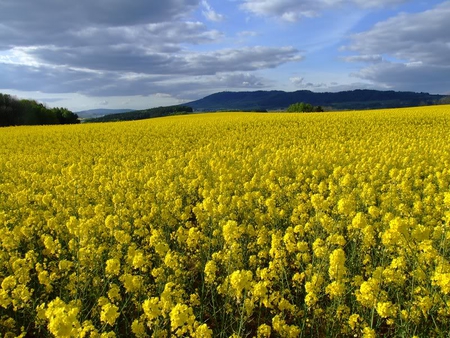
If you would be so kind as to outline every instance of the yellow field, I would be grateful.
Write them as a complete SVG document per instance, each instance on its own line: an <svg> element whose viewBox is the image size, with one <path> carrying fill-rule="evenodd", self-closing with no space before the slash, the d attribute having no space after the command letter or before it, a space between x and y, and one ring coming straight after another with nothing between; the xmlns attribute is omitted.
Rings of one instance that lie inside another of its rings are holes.
<svg viewBox="0 0 450 338"><path fill-rule="evenodd" d="M27 333L43 337L184 336L207 337L306 337L445 336L450 329L450 105L418 108L363 112L306 114L262 114L238 113L202 114L132 122L40 127L0 128L0 336L9 337Z"/></svg>

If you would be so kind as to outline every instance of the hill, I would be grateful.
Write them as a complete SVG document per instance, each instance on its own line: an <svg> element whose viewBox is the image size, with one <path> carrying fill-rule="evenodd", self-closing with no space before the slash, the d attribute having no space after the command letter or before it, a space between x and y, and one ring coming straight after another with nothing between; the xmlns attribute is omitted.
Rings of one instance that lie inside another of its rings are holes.
<svg viewBox="0 0 450 338"><path fill-rule="evenodd" d="M404 92L369 90L357 90L337 92L333 93L329 92L319 93L306 90L294 91L296 92L272 91L232 92L221 92L210 95L202 99L186 103L186 105L191 107L196 111L241 110L284 110L290 105L297 102L306 102L316 106L323 106L335 110L371 109L384 108L392 108L436 104L445 96L441 95L434 95L427 93Z"/></svg>
<svg viewBox="0 0 450 338"><path fill-rule="evenodd" d="M134 109L92 109L88 110L78 111L75 113L81 118L92 118L113 114L124 113L128 112L135 111Z"/></svg>
<svg viewBox="0 0 450 338"><path fill-rule="evenodd" d="M176 115L179 115L193 112L193 108L186 106L180 106L178 105L176 106L159 107L142 110L138 110L127 112L106 115L101 117L86 119L85 122L102 122L125 121L138 120L143 119Z"/></svg>

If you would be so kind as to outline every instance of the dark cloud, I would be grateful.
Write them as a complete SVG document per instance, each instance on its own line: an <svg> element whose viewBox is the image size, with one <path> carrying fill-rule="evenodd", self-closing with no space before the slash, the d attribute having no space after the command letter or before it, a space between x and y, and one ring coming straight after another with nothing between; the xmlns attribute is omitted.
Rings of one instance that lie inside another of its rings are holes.
<svg viewBox="0 0 450 338"><path fill-rule="evenodd" d="M82 93L90 88L103 86L107 80L111 81L113 77L104 74L88 71L77 70L61 67L37 66L39 67L21 65L7 64L0 63L0 72L2 75L0 78L0 88L7 88L25 91L38 91L49 93L61 93L78 92Z"/></svg>
<svg viewBox="0 0 450 338"><path fill-rule="evenodd" d="M411 0L339 0L335 1L323 0L304 0L300 1L296 0L242 0L241 8L246 11L256 15L281 18L282 20L294 22L304 18L314 17L319 15L321 11L334 8L345 5L356 5L362 8L391 6L409 1Z"/></svg>
<svg viewBox="0 0 450 338"><path fill-rule="evenodd" d="M219 72L246 71L251 71L276 67L284 63L300 61L302 58L297 50L293 48L250 47L239 49L231 49L200 53L184 51L183 53L169 53L153 52L142 46L130 48L127 44L117 46L108 46L101 48L42 48L32 49L28 53L44 63L57 64L74 67L110 71L132 72L148 74L208 75L215 74Z"/></svg>
<svg viewBox="0 0 450 338"><path fill-rule="evenodd" d="M157 1L135 0L131 1L121 0L83 0L71 1L49 0L1 0L0 5L0 40L3 47L52 45L59 46L79 46L102 45L110 43L115 43L147 41L151 37L161 37L159 41L170 36L179 37L176 42L188 36L200 36L198 41L203 41L204 35L195 24L190 26L179 19L187 15L197 8L200 0L175 0Z"/></svg>
<svg viewBox="0 0 450 338"><path fill-rule="evenodd" d="M220 73L212 75L183 77L164 75L159 76L131 73L124 73L120 75L114 72L95 72L78 69L69 69L62 67L57 68L46 66L37 67L18 65L6 65L0 63L0 88L8 88L26 91L37 91L52 93L62 93L75 92L89 96L108 96L155 95L159 93L165 93L176 98L196 99L217 90L224 90L230 88L262 88L266 86L267 80L249 73Z"/></svg>
<svg viewBox="0 0 450 338"><path fill-rule="evenodd" d="M162 2L138 0L129 1L123 0L85 0L70 2L55 0L30 1L24 0L3 0L0 5L0 48L10 53L0 59L0 88L39 91L51 93L76 92L91 96L138 95L148 95L161 92L173 95L178 91L183 95L186 91L183 86L203 88L251 88L261 88L264 81L248 72L277 67L285 63L298 61L302 59L297 49L290 47L249 47L238 49L221 49L213 51L195 51L193 46L217 42L224 36L220 31L209 29L204 23L188 21L189 14L195 9L202 9L209 18L217 21L222 17L212 9L207 1L193 0L167 0Z"/></svg>
<svg viewBox="0 0 450 338"><path fill-rule="evenodd" d="M155 51L175 52L180 49L179 44L198 44L214 42L221 38L222 34L215 30L208 30L205 24L199 22L181 21L177 20L171 21L164 21L170 18L164 18L162 22L146 23L134 23L126 26L100 25L95 22L89 22L84 25L79 25L55 21L52 29L44 30L35 29L32 22L21 25L15 22L0 24L0 49L7 49L18 47L28 47L32 46L77 48L86 47L96 47L116 45L128 45L130 49L134 46L144 46ZM0 3L0 14L2 8Z"/></svg>
<svg viewBox="0 0 450 338"><path fill-rule="evenodd" d="M179 57L170 53L149 52L142 47L131 47L127 45L121 45L117 46L107 46L95 48L91 47L69 48L39 48L28 52L42 63L51 64L56 64L79 68L85 68L102 71L113 71L163 74L168 70L172 72L177 71L177 67L186 67L186 63Z"/></svg>
<svg viewBox="0 0 450 338"><path fill-rule="evenodd" d="M168 22L186 15L199 6L199 0L171 0L159 1L137 0L130 1L116 0L82 0L72 1L50 0L1 0L0 22L15 29L22 30L52 31L73 29L92 25L109 26L125 26L164 21Z"/></svg>
<svg viewBox="0 0 450 338"><path fill-rule="evenodd" d="M83 93L90 96L112 96L121 93L121 95L135 95L135 93L140 93L146 95L155 95L159 96L163 93L177 99L192 100L197 99L216 91L226 90L230 88L238 89L242 88L253 89L260 89L266 87L269 81L263 78L247 73L221 73L213 75L196 76L182 78L170 77L158 80L144 77L130 78L120 81L111 82L110 86L91 88L89 92Z"/></svg>
<svg viewBox="0 0 450 338"><path fill-rule="evenodd" d="M228 49L207 53L193 53L186 58L189 66L198 69L197 73L206 74L214 74L219 72L242 71L254 71L260 69L274 68L288 62L297 62L302 60L303 58L297 49L290 47L277 48L256 46L257 47L248 47L237 49Z"/></svg>

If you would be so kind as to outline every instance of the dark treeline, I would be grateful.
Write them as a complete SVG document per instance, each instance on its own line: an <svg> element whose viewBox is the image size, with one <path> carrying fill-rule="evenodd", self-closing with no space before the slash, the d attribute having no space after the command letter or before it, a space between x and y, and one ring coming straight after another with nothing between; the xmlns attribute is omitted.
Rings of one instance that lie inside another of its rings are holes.
<svg viewBox="0 0 450 338"><path fill-rule="evenodd" d="M169 106L163 107L152 108L144 110L133 111L124 113L110 114L97 118L90 119L84 120L87 122L104 122L123 121L127 121L145 119L151 118L168 116L175 115L180 115L193 112L193 108L186 106Z"/></svg>
<svg viewBox="0 0 450 338"><path fill-rule="evenodd" d="M0 93L0 126L31 125L69 124L75 124L80 122L77 115L65 108L48 108L44 105L33 100L19 99L10 95Z"/></svg>

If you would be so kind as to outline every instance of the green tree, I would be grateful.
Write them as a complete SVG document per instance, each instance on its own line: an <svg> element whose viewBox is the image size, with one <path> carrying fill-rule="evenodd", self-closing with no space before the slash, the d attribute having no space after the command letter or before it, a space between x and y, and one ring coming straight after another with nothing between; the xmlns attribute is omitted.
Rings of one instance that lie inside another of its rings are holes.
<svg viewBox="0 0 450 338"><path fill-rule="evenodd" d="M318 106L314 107L314 112L324 112L324 110L321 106Z"/></svg>
<svg viewBox="0 0 450 338"><path fill-rule="evenodd" d="M25 125L36 125L59 124L71 124L80 122L77 115L65 108L59 108L49 109L44 104L36 102L35 100L22 99L22 100L7 94L0 94L0 126Z"/></svg>
<svg viewBox="0 0 450 338"><path fill-rule="evenodd" d="M75 124L80 122L78 119L78 115L65 108L61 108L57 107L59 108L53 108L52 110L60 124Z"/></svg>
<svg viewBox="0 0 450 338"><path fill-rule="evenodd" d="M310 104L309 103L299 102L301 103L296 103L292 104L287 108L287 112L313 112L315 108Z"/></svg>
<svg viewBox="0 0 450 338"><path fill-rule="evenodd" d="M0 126L6 126L13 125L15 121L13 108L12 103L13 99L10 95L6 94L1 94L0 92Z"/></svg>

